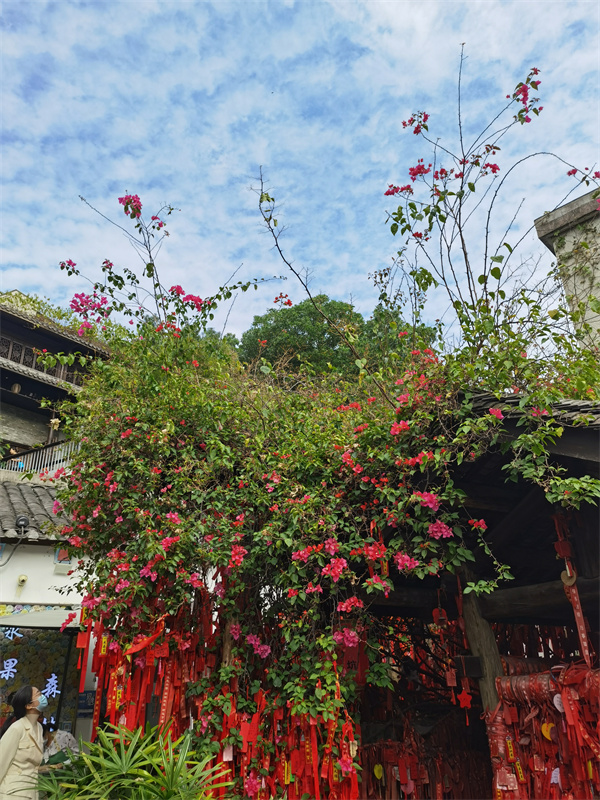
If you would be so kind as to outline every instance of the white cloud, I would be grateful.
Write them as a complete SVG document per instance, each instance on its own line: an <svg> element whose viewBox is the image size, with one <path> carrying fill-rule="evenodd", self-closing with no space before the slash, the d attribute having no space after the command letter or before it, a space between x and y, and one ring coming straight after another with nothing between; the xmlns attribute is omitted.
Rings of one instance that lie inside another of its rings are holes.
<svg viewBox="0 0 600 800"><path fill-rule="evenodd" d="M530 150L552 150L583 167L598 162L598 12L590 2L435 1L225 2L30 3L7 0L4 4L2 116L3 146L3 289L26 288L61 302L83 286L52 267L62 258L72 258L94 277L103 258L135 264L133 253L120 235L79 202L79 193L120 224L127 221L115 199L125 191L139 193L148 209L168 200L181 209L160 259L168 280L207 295L242 262L241 278L284 272L260 227L255 196L248 191L262 164L290 228L283 239L288 255L313 273L313 286L339 298L353 297L361 311L370 311L376 297L364 276L388 262L397 245L384 225L387 182L405 182L407 167L425 152L416 138L402 131L401 120L420 107L430 111L434 134L452 138L456 114L456 78L461 42L466 42L463 107L467 133L488 117L532 65L542 68L543 115L530 126L523 127L498 158L502 167ZM527 165L498 208L500 221L509 218L517 198L524 197L523 230L536 216L557 203L570 186L563 165L545 161L542 166ZM271 287L240 297L229 322L237 333L243 331L281 289ZM301 291L288 282L284 290L300 301ZM532 236L527 246L536 253L544 251Z"/></svg>

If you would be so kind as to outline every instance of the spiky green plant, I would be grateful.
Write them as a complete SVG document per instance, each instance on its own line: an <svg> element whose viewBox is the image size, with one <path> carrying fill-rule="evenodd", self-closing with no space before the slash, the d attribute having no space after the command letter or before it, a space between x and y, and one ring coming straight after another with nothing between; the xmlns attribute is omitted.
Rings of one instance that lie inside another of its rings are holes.
<svg viewBox="0 0 600 800"><path fill-rule="evenodd" d="M222 765L210 766L211 755L198 760L191 749L191 741L188 733L173 742L167 731L160 732L157 727L145 732L141 729L132 732L124 728L111 726L108 730L99 730L97 741L87 746L87 751L75 756L69 765L40 776L37 789L49 800L128 800L210 800L217 788L232 785L227 779L227 772Z"/></svg>

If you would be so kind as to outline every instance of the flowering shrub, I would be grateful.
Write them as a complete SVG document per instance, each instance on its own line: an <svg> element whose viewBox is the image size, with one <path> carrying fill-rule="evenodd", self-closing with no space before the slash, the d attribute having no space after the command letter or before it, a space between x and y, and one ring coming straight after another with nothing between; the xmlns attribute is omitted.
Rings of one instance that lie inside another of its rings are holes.
<svg viewBox="0 0 600 800"><path fill-rule="evenodd" d="M86 608L99 636L110 630L112 665L131 681L149 680L154 658L179 667L186 690L176 717L186 726L192 712L198 738L214 752L241 745L242 727L248 737L255 718L275 733L284 713L299 717L307 743L318 717L342 740L355 707L357 681L390 687L393 679L389 663L383 659L369 607L374 598L387 597L407 573L416 578L460 571L479 547L497 576L476 586L485 592L510 576L509 567L496 561L485 538L486 520L471 519L451 471L491 450L505 453L507 474L542 486L551 501L573 505L600 492L599 482L570 483L550 463L547 447L561 428L551 413L554 398L590 396L589 387L597 386L597 358L580 350L572 338L557 339L557 352L539 367L526 353L524 337L503 329L489 290L456 307L466 337L462 347L449 353L417 341L402 357L394 349L375 374L348 335L346 341L356 363L358 381L306 376L294 381L277 364L244 371L229 353L214 353L197 334L228 289L202 300L179 286L163 289L151 258L146 273L153 282L160 321L114 298L126 282L112 263L105 267L107 285L95 288L122 312L129 309L136 331L113 340L113 359L92 369L77 403L67 410L68 432L82 444L67 481L58 490L71 555L79 559L77 577ZM492 159L499 149L490 142L446 168L421 160L408 172L413 186L391 187L385 194L403 197L407 204L391 215L393 233L400 231L419 248L479 180L494 180L500 168ZM473 392L489 390L498 398L512 385L522 391L522 432L512 440L502 436L504 416L500 407L473 413ZM244 783L247 795L256 796L269 736L258 738L258 722ZM541 109L529 92L539 84L533 71L510 99L518 108L515 121L524 124ZM146 244L161 216L144 225L138 196L120 198ZM419 136L427 135L429 118L415 113L405 124ZM342 747L338 765L349 782L357 772L353 760ZM260 202L266 224L273 226L273 198L261 191ZM486 259L483 286L498 274L499 255ZM411 199L426 179L431 181L429 197L419 206ZM432 273L416 272L420 293L435 284ZM351 666L343 659L357 647L359 663ZM406 337L393 335L394 348ZM545 321L535 331L543 336Z"/></svg>

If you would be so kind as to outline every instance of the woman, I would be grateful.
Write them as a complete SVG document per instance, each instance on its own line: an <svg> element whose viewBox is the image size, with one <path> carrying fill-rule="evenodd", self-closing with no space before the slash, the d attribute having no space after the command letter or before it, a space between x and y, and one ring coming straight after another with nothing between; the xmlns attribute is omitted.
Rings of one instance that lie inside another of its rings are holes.
<svg viewBox="0 0 600 800"><path fill-rule="evenodd" d="M48 705L47 699L36 687L24 686L15 693L12 699L13 715L9 717L0 730L0 800L38 800L37 784L38 768L42 760L43 752L42 726L38 722L39 713Z"/></svg>

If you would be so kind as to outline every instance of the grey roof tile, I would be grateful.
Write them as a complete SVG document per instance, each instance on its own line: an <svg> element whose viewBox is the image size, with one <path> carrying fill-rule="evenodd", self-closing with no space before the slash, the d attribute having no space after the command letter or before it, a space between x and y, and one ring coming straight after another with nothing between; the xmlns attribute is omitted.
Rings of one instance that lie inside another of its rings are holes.
<svg viewBox="0 0 600 800"><path fill-rule="evenodd" d="M20 515L25 515L29 520L29 526L26 532L26 541L50 541L58 538L55 533L47 529L50 522L60 522L64 519L52 513L52 509L55 498L55 488L38 485L34 485L24 482L2 481L0 485L0 538L7 539L18 538L19 532L15 526L16 518Z"/></svg>

